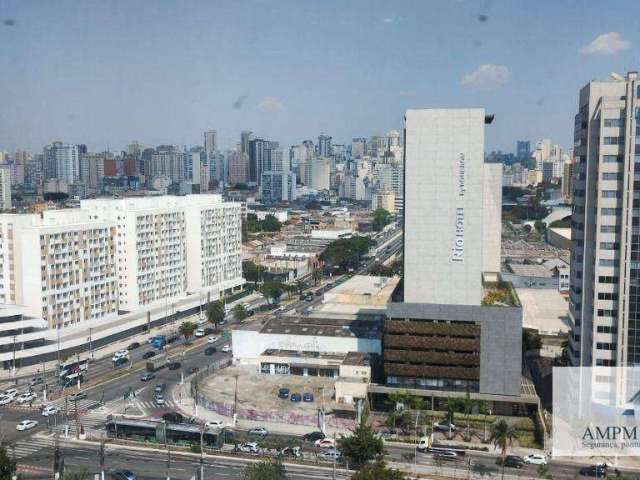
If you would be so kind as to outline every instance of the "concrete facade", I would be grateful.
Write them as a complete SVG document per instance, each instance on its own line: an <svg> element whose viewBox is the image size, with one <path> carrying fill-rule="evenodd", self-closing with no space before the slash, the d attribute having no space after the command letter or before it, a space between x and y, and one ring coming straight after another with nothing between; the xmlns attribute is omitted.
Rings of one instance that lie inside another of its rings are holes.
<svg viewBox="0 0 640 480"><path fill-rule="evenodd" d="M516 396L520 394L521 376L521 361L522 309L518 307L493 307L489 306L407 303L390 303L388 309L388 316L392 319L417 320L463 325L472 323L480 326L479 392L489 394L512 395Z"/></svg>
<svg viewBox="0 0 640 480"><path fill-rule="evenodd" d="M484 164L484 138L485 110L478 109L447 109L407 110L405 117L405 180L404 195L405 227L405 281L404 294L406 302L442 303L462 305L479 305L482 298L482 271L499 272L500 219L501 191L501 171L494 165Z"/></svg>

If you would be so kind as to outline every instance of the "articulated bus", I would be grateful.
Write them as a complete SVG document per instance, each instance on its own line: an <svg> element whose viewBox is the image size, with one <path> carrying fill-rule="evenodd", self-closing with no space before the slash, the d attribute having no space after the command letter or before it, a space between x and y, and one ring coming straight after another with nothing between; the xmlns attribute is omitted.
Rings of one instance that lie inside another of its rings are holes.
<svg viewBox="0 0 640 480"><path fill-rule="evenodd" d="M111 418L106 425L107 435L111 438L127 439L137 441L155 441L161 443L167 442L173 444L199 444L201 440L201 428L199 425L185 424L176 424L153 421L126 419L115 419ZM205 430L202 436L203 446L210 448L220 448L224 445L225 430L217 428L210 428Z"/></svg>

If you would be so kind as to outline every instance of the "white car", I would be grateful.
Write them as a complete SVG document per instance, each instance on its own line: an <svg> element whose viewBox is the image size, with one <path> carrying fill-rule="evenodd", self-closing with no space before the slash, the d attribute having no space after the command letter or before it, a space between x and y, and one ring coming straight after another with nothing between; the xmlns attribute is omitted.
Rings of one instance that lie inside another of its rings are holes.
<svg viewBox="0 0 640 480"><path fill-rule="evenodd" d="M37 426L38 422L34 420L24 420L22 421L16 425L16 430L21 431L23 431L31 429Z"/></svg>
<svg viewBox="0 0 640 480"><path fill-rule="evenodd" d="M546 457L542 454L531 454L525 457L524 458L524 463L536 465L546 465L547 461Z"/></svg>
<svg viewBox="0 0 640 480"><path fill-rule="evenodd" d="M335 448L335 442L336 441L331 438L326 438L324 439L320 439L318 440L313 444L317 447L324 448Z"/></svg>
<svg viewBox="0 0 640 480"><path fill-rule="evenodd" d="M56 405L52 404L45 406L41 413L43 417L44 416L47 417L51 415L56 415L59 411L60 413L60 409L61 408Z"/></svg>
<svg viewBox="0 0 640 480"><path fill-rule="evenodd" d="M13 398L18 394L18 392L14 387L3 392L4 397L5 396L9 396Z"/></svg>
<svg viewBox="0 0 640 480"><path fill-rule="evenodd" d="M211 344L212 344L216 343L219 339L219 337L217 336L209 336L207 342Z"/></svg>
<svg viewBox="0 0 640 480"><path fill-rule="evenodd" d="M0 406L9 404L13 401L14 397L12 396L2 395L0 398Z"/></svg>
<svg viewBox="0 0 640 480"><path fill-rule="evenodd" d="M160 406L165 405L165 400L163 395L161 394L156 394L155 399L155 403Z"/></svg>
<svg viewBox="0 0 640 480"><path fill-rule="evenodd" d="M223 421L221 420L215 420L205 423L205 428L224 428L225 425Z"/></svg>
<svg viewBox="0 0 640 480"><path fill-rule="evenodd" d="M221 348L221 351L225 353L229 353L231 352L231 348L229 344L225 345Z"/></svg>
<svg viewBox="0 0 640 480"><path fill-rule="evenodd" d="M242 443L242 444L238 446L238 450L244 453L257 453L258 451L258 447L257 443L253 442L248 442L246 443Z"/></svg>
<svg viewBox="0 0 640 480"><path fill-rule="evenodd" d="M129 355L129 351L125 349L124 350L120 350L115 352L113 358L117 358L126 357Z"/></svg>
<svg viewBox="0 0 640 480"><path fill-rule="evenodd" d="M203 328L199 328L195 330L194 335L197 337L204 337L205 335L205 331Z"/></svg>
<svg viewBox="0 0 640 480"><path fill-rule="evenodd" d="M35 393L31 392L26 392L22 394L17 398L17 403L21 403L20 404L29 402L34 400L38 397Z"/></svg>

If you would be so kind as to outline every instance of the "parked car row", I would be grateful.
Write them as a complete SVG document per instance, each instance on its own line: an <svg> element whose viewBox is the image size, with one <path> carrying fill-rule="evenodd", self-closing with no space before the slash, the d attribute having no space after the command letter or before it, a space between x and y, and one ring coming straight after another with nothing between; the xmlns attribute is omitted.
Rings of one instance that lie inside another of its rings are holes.
<svg viewBox="0 0 640 480"><path fill-rule="evenodd" d="M314 398L313 394L308 392L301 395L300 393L290 393L290 389L286 388L280 388L278 392L278 398L285 399L289 398L293 402L298 402L302 401L307 402L313 402Z"/></svg>
<svg viewBox="0 0 640 480"><path fill-rule="evenodd" d="M14 388L9 388L11 389L6 390L0 394L0 405L7 405L15 401L20 404L28 403L32 402L37 399L37 395L33 391L29 390L21 393Z"/></svg>

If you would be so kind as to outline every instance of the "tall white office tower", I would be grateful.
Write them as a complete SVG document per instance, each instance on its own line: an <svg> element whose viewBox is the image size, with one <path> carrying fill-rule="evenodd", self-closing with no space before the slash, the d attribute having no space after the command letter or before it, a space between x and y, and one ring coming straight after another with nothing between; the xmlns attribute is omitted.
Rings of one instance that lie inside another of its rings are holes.
<svg viewBox="0 0 640 480"><path fill-rule="evenodd" d="M502 164L486 163L484 159L484 125L490 119L481 108L470 109L444 109L410 110L406 111L405 178L404 204L405 214L405 271L404 294L405 302L429 303L441 303L457 305L481 305L483 272L499 273L500 269L501 213L501 192Z"/></svg>

